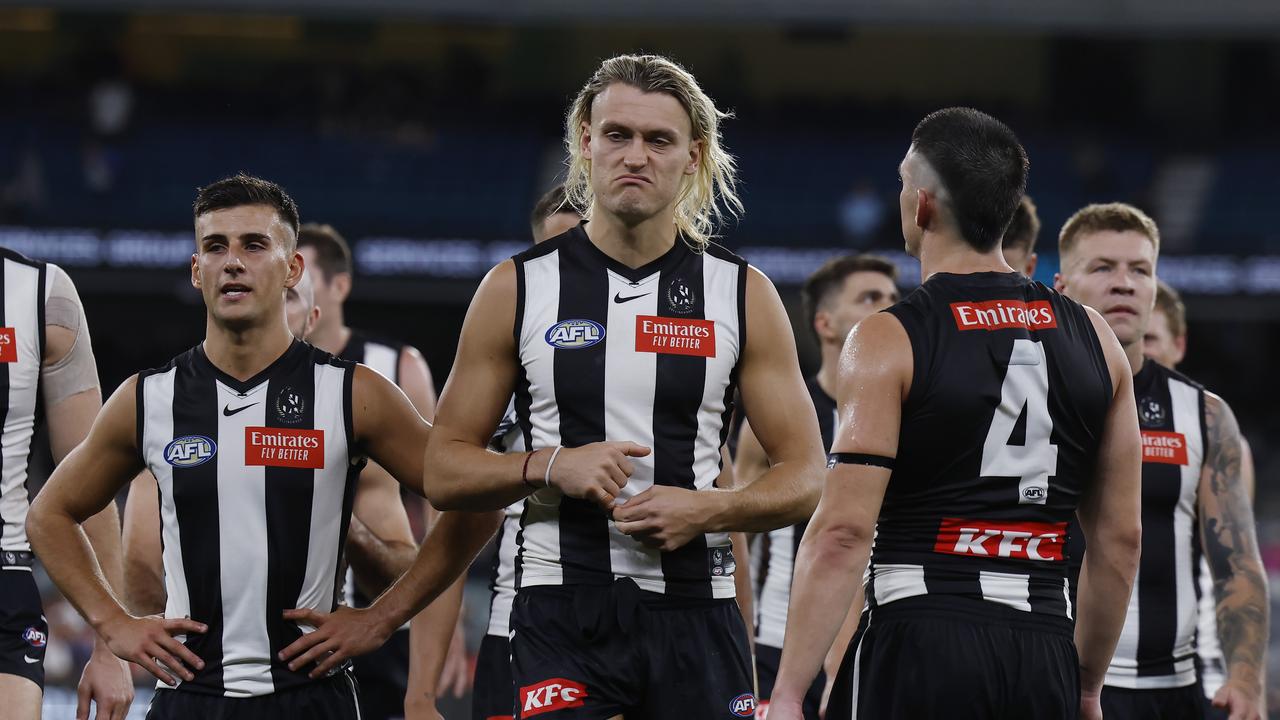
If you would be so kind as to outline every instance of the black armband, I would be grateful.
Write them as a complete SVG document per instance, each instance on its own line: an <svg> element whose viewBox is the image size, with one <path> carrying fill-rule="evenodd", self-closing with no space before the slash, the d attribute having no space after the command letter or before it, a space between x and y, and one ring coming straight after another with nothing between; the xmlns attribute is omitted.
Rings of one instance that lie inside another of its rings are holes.
<svg viewBox="0 0 1280 720"><path fill-rule="evenodd" d="M840 464L868 465L893 470L896 459L878 455L859 453L829 453L827 467L832 468Z"/></svg>

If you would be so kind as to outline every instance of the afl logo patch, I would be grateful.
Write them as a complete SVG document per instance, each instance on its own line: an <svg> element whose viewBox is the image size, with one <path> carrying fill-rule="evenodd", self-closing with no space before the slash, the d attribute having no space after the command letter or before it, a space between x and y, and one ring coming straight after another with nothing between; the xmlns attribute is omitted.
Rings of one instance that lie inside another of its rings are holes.
<svg viewBox="0 0 1280 720"><path fill-rule="evenodd" d="M27 628L22 635L23 640L29 645L34 648L43 648L47 643L47 637L45 633L33 626Z"/></svg>
<svg viewBox="0 0 1280 720"><path fill-rule="evenodd" d="M164 449L164 460L174 467L188 468L201 465L215 456L217 449L216 443L208 437L199 435L187 435L173 440Z"/></svg>
<svg viewBox="0 0 1280 720"><path fill-rule="evenodd" d="M734 698L729 705L729 710L734 716L750 718L755 716L757 704L754 695L750 693L744 693Z"/></svg>
<svg viewBox="0 0 1280 720"><path fill-rule="evenodd" d="M1022 496L1025 501L1036 501L1043 500L1046 496L1046 491L1044 487L1038 486L1030 486L1022 489Z"/></svg>
<svg viewBox="0 0 1280 720"><path fill-rule="evenodd" d="M599 343L605 338L605 327L595 321L584 319L571 319L559 322L548 329L545 335L545 340L547 344L558 349L580 349L590 347Z"/></svg>

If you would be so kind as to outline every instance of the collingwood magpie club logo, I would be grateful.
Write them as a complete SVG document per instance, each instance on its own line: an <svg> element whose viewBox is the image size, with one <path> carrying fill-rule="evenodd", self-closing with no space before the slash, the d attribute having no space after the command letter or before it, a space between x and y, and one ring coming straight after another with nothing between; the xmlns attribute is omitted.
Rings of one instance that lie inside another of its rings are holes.
<svg viewBox="0 0 1280 720"><path fill-rule="evenodd" d="M288 424L297 424L302 422L305 410L305 401L301 393L289 386L284 386L276 398L275 406L276 414L280 422Z"/></svg>
<svg viewBox="0 0 1280 720"><path fill-rule="evenodd" d="M1148 397L1143 397L1138 404L1139 413L1142 425L1151 426L1156 426L1163 425L1167 418L1166 412L1164 406L1156 400Z"/></svg>
<svg viewBox="0 0 1280 720"><path fill-rule="evenodd" d="M693 313L696 303L696 296L691 286L683 277L678 276L672 280L667 293L668 308L674 313L683 315Z"/></svg>

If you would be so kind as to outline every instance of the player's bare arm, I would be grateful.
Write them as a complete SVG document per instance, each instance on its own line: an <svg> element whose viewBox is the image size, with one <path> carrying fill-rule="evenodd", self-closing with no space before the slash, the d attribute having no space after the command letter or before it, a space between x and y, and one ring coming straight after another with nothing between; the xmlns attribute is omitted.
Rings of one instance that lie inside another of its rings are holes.
<svg viewBox="0 0 1280 720"><path fill-rule="evenodd" d="M167 597L164 579L158 485L156 479L147 471L143 471L131 481L124 510L122 542L124 553L124 602L131 612L137 615L159 614L164 613Z"/></svg>
<svg viewBox="0 0 1280 720"><path fill-rule="evenodd" d="M772 466L752 482L713 492L696 492L681 488L655 485L614 509L613 517L619 530L666 551L677 549L699 534L709 532L766 531L808 519L821 493L822 439L800 370L790 322L774 287L762 274L752 268L748 273L746 305L747 329L741 360L739 381L743 407Z"/></svg>
<svg viewBox="0 0 1280 720"><path fill-rule="evenodd" d="M501 522L501 512L483 513L443 513L423 544L409 570L369 607L360 609L342 608L330 615L307 609L286 610L286 618L316 626L317 630L302 637L279 653L294 671L322 660L309 674L319 678L348 659L371 651L382 644L391 633L445 591L470 563ZM381 375L363 366L357 366L353 390L353 428L360 447L403 485L413 488L423 475L423 449L432 431L400 389Z"/></svg>
<svg viewBox="0 0 1280 720"><path fill-rule="evenodd" d="M400 484L381 466L371 463L361 472L353 503L353 515L347 536L346 551L357 585L366 597L375 597L380 594L411 565L417 551L409 521L400 493Z"/></svg>
<svg viewBox="0 0 1280 720"><path fill-rule="evenodd" d="M1107 413L1094 479L1076 511L1088 545L1080 575L1075 637L1079 655L1082 707L1097 707L1105 675L1124 625L1127 605L1137 570L1141 544L1141 448L1131 366L1112 330L1095 310L1086 308L1104 352L1113 387L1113 396Z"/></svg>
<svg viewBox="0 0 1280 720"><path fill-rule="evenodd" d="M513 331L515 314L516 274L514 263L506 262L493 269L481 283L465 318L453 370L441 395L431 440L427 447L425 489L432 504L442 510L496 510L525 497L541 486L552 485L570 497L593 500L608 510L634 469L628 458L648 455L649 449L630 442L597 442L578 448L540 448L529 453L501 455L488 452L485 448L511 397L519 367Z"/></svg>
<svg viewBox="0 0 1280 720"><path fill-rule="evenodd" d="M429 368L420 351L411 346L405 346L401 351L398 361L398 378L400 387L404 391L420 414L429 422L434 420L437 399L434 382Z"/></svg>
<svg viewBox="0 0 1280 720"><path fill-rule="evenodd" d="M142 469L136 438L136 376L125 382L106 403L85 439L56 469L32 506L27 525L32 544L54 582L118 657L141 665L162 681L174 686L178 679L192 679L191 669L203 667L203 662L172 635L205 631L206 625L189 619L138 618L129 614L113 593L82 528L83 523L111 503L117 492Z"/></svg>
<svg viewBox="0 0 1280 720"><path fill-rule="evenodd" d="M1255 521L1248 490L1242 479L1242 455L1240 433L1235 416L1225 401L1211 393L1205 393L1205 410L1207 445L1199 491L1202 544L1213 577L1219 635L1229 677L1213 700L1215 706L1229 708L1232 718L1255 718L1263 715L1262 693L1269 620L1268 587L1257 545Z"/></svg>
<svg viewBox="0 0 1280 720"><path fill-rule="evenodd" d="M770 705L770 714L789 720L801 719L803 698L822 665L845 618L845 612L828 612L829 607L848 608L853 603L868 560L878 515L892 470L880 465L891 464L897 453L902 403L910 387L913 371L911 346L904 328L895 317L884 312L868 317L855 327L842 352L838 379L839 421L832 449L833 454L854 453L874 459L880 464L836 463L827 473L821 499L798 550L781 665Z"/></svg>

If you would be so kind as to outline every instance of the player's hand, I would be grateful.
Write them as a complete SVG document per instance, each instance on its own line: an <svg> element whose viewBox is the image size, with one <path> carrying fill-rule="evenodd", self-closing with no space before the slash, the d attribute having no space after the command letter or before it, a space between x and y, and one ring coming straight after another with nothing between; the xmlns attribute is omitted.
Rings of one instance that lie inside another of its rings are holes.
<svg viewBox="0 0 1280 720"><path fill-rule="evenodd" d="M465 639L462 624L458 623L455 627L442 669L439 684L439 691L441 695L450 695L455 698L462 698L470 687L472 680L472 674L469 669Z"/></svg>
<svg viewBox="0 0 1280 720"><path fill-rule="evenodd" d="M592 443L578 448L565 448L560 451L551 469L548 483L569 497L597 503L607 512L635 469L629 458L647 456L651 452L649 448L630 442L611 442ZM542 468L551 460L551 451L543 450Z"/></svg>
<svg viewBox="0 0 1280 720"><path fill-rule="evenodd" d="M1080 720L1103 720L1103 716L1101 706L1101 695L1100 691L1091 691L1082 689L1080 696L1080 709L1079 716Z"/></svg>
<svg viewBox="0 0 1280 720"><path fill-rule="evenodd" d="M613 506L612 516L618 530L649 546L668 552L678 549L702 533L708 513L703 504L705 494L682 488L655 485L631 498Z"/></svg>
<svg viewBox="0 0 1280 720"><path fill-rule="evenodd" d="M1214 707L1227 711L1229 720L1260 720L1265 717L1265 704L1261 690L1256 687L1246 687L1247 683L1228 679L1215 695L1212 701Z"/></svg>
<svg viewBox="0 0 1280 720"><path fill-rule="evenodd" d="M445 720L441 714L437 709L433 700L421 697L413 696L414 694L410 692L410 696L406 696L405 705L405 713L404 720Z"/></svg>
<svg viewBox="0 0 1280 720"><path fill-rule="evenodd" d="M798 699L791 701L781 698L774 697L762 703L757 711L756 716L758 720L801 720L805 720L803 709L802 700Z"/></svg>
<svg viewBox="0 0 1280 720"><path fill-rule="evenodd" d="M393 630L370 608L354 609L344 606L329 614L310 609L292 609L283 611L284 619L317 628L312 632L307 633L279 653L279 658L295 672L313 663L318 663L307 675L313 679L322 677L352 657L366 654L383 645Z"/></svg>
<svg viewBox="0 0 1280 720"><path fill-rule="evenodd" d="M91 702L96 704L97 709L94 717L98 720L125 720L134 697L134 689L129 663L115 656L104 644L95 643L93 651L84 669L77 688L77 701L76 720L89 720Z"/></svg>
<svg viewBox="0 0 1280 720"><path fill-rule="evenodd" d="M118 619L104 624L100 631L101 637L111 651L119 658L138 664L161 681L171 686L176 686L179 680L193 680L192 668L198 670L204 668L204 662L174 636L179 634L202 633L207 631L206 625L187 618L174 618L168 619L158 616L137 617L123 615Z"/></svg>

